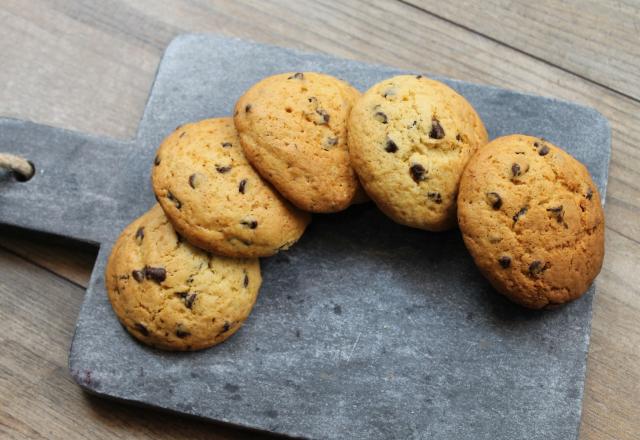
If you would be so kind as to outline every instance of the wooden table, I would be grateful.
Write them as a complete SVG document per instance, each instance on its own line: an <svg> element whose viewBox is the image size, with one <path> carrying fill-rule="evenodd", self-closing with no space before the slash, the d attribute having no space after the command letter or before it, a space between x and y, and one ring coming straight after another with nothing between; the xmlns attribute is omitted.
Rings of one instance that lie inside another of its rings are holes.
<svg viewBox="0 0 640 440"><path fill-rule="evenodd" d="M629 0L602 2L597 0L569 1L451 0L365 1L189 1L115 0L3 0L0 6L0 114L112 137L127 138L134 135L162 50L175 35L184 32L212 32L389 65L567 99L595 107L608 117L614 134L607 203L607 254L598 281L580 439L640 439L640 197L640 3ZM134 408L85 395L73 382L67 371L67 352L96 251L90 247L2 227L0 237L0 438L81 438L258 438L255 434L149 410Z"/></svg>

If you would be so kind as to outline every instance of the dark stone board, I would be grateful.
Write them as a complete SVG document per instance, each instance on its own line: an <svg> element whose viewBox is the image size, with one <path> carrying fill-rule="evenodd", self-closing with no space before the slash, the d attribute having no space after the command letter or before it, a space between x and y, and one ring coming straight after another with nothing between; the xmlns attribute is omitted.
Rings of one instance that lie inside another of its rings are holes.
<svg viewBox="0 0 640 440"><path fill-rule="evenodd" d="M370 203L336 215L316 215L304 238L289 251L262 261L264 282L256 307L243 329L226 343L203 352L174 354L153 350L134 341L117 322L106 297L103 271L112 243L123 227L155 203L148 180L154 152L161 139L181 123L211 117L229 115L237 98L255 81L281 71L322 71L344 78L362 90L401 70L208 35L184 35L173 41L164 54L136 139L119 142L16 120L0 119L0 150L23 154L35 163L37 175L25 184L0 174L0 222L99 244L101 249L78 320L69 360L72 375L85 390L105 396L284 435L320 439L576 439L579 425L594 287L583 298L556 310L535 313L515 306L496 294L475 268L457 231L435 234L403 227L388 220ZM445 79L472 102L485 122L491 137L512 133L525 133L544 137L566 149L588 166L601 193L605 194L610 150L610 129L606 120L595 110L562 101Z"/></svg>

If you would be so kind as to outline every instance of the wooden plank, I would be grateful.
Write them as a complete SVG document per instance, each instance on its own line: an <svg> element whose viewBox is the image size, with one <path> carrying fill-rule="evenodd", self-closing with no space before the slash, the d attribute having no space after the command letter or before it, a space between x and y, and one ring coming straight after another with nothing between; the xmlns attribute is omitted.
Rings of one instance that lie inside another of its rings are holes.
<svg viewBox="0 0 640 440"><path fill-rule="evenodd" d="M10 251L80 286L87 287L97 253L97 247L90 245L57 238L46 235L0 225L0 247Z"/></svg>
<svg viewBox="0 0 640 440"><path fill-rule="evenodd" d="M405 2L431 14L451 21L467 28L588 79L618 91L636 99L640 99L640 2L622 1L611 2L595 0L547 0L533 1L491 0L480 2L469 0L455 0L444 2L436 0L406 0Z"/></svg>
<svg viewBox="0 0 640 440"><path fill-rule="evenodd" d="M160 9L152 0L94 2L87 0L73 2L32 0L26 8L24 1L8 0L1 5L0 51L15 62L0 71L0 80L6 86L0 89L0 112L56 125L117 136L134 134L162 48L176 34L183 31L216 32L291 47L327 52L335 55L381 63L572 100L596 107L610 119L613 130L613 151L607 203L607 255L596 302L581 439L631 439L640 429L640 367L640 330L635 323L640 309L639 275L635 269L640 261L640 226L636 220L640 207L640 131L640 104L613 91L567 71L567 67L529 57L522 48L515 49L404 4L381 1L362 2L294 1L257 2L189 1L167 0ZM45 423L31 420L27 399L22 409L0 424L13 426L25 423L25 433ZM130 421L103 419L84 408L75 408L88 418L126 435ZM24 278L11 286L17 290L30 288L31 280ZM48 401L38 409L51 412L56 398L52 391ZM502 14L496 2L486 4L487 14ZM71 433L74 420L63 418L65 425L55 429ZM70 383L67 390L62 384L60 394L78 392ZM602 39L613 52L617 41ZM57 417L53 411L43 419ZM179 429L172 433L183 435Z"/></svg>

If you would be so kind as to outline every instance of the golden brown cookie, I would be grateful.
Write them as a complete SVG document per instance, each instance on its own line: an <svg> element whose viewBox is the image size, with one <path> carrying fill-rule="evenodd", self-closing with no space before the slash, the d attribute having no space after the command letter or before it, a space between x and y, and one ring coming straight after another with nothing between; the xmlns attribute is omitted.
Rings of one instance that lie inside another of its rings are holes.
<svg viewBox="0 0 640 440"><path fill-rule="evenodd" d="M289 247L299 239L310 220L310 215L295 208L258 175L245 158L231 117L205 120L181 126L165 139L157 152L152 173L152 185L159 202L177 231L191 243L203 249L231 257L266 257Z"/></svg>
<svg viewBox="0 0 640 440"><path fill-rule="evenodd" d="M349 147L352 163L367 193L383 212L397 222L408 226L434 231L444 230L456 226L456 199L460 175L469 158L478 148L487 142L487 133L481 120L471 105L460 95L444 84L419 75L401 75L382 81L366 91L353 107L349 121Z"/></svg>
<svg viewBox="0 0 640 440"><path fill-rule="evenodd" d="M137 339L149 345L168 350L196 350L212 346L224 341L239 329L252 310L261 284L261 277L258 259L235 259L213 255L192 246L178 236L159 205L155 205L151 210L136 220L124 230L114 245L105 272L105 279L108 295L116 315L125 328Z"/></svg>
<svg viewBox="0 0 640 440"><path fill-rule="evenodd" d="M300 209L312 212L325 213L343 210L353 202L358 186L358 181L349 161L347 146L347 119L353 103L359 95L358 91L346 83L331 76L312 72L280 74L266 78L251 87L236 103L234 119L246 157L261 175L273 184L278 191Z"/></svg>
<svg viewBox="0 0 640 440"><path fill-rule="evenodd" d="M536 309L567 302L580 297L588 288L601 269L604 252L604 216L597 188L583 165L561 149L542 139L523 135L512 135L496 139L481 149L473 156L463 174L458 199L458 219L465 243L479 269L497 290L521 305Z"/></svg>

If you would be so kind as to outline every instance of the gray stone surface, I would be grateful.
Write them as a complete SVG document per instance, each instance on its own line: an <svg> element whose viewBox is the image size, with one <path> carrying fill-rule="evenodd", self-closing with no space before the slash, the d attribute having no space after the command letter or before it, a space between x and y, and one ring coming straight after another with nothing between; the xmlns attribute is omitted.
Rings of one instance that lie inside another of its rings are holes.
<svg viewBox="0 0 640 440"><path fill-rule="evenodd" d="M187 121L230 114L234 102L247 87L264 76L283 71L318 70L345 78L362 90L400 70L207 35L185 35L174 40L165 53L136 140L124 142L98 138L20 121L0 119L0 150L26 155L36 164L37 174L29 183L19 183L0 173L0 222L102 244L79 318L69 360L71 373L81 386L96 394L287 435L323 439L566 439L577 438L590 327L593 288L581 299L559 309L542 313L523 310L498 296L476 271L457 231L435 234L401 227L384 218L371 203L331 216L317 215L301 241L288 252L263 261L264 284L253 314L239 333L220 346L197 353L175 354L157 351L136 343L119 325L109 305L103 285L103 270L112 242L124 226L155 203L149 184L150 165L158 142L177 125ZM517 132L541 136L565 148L588 166L601 192L605 193L610 149L610 131L607 121L596 111L570 103L446 79L476 106L492 137Z"/></svg>

